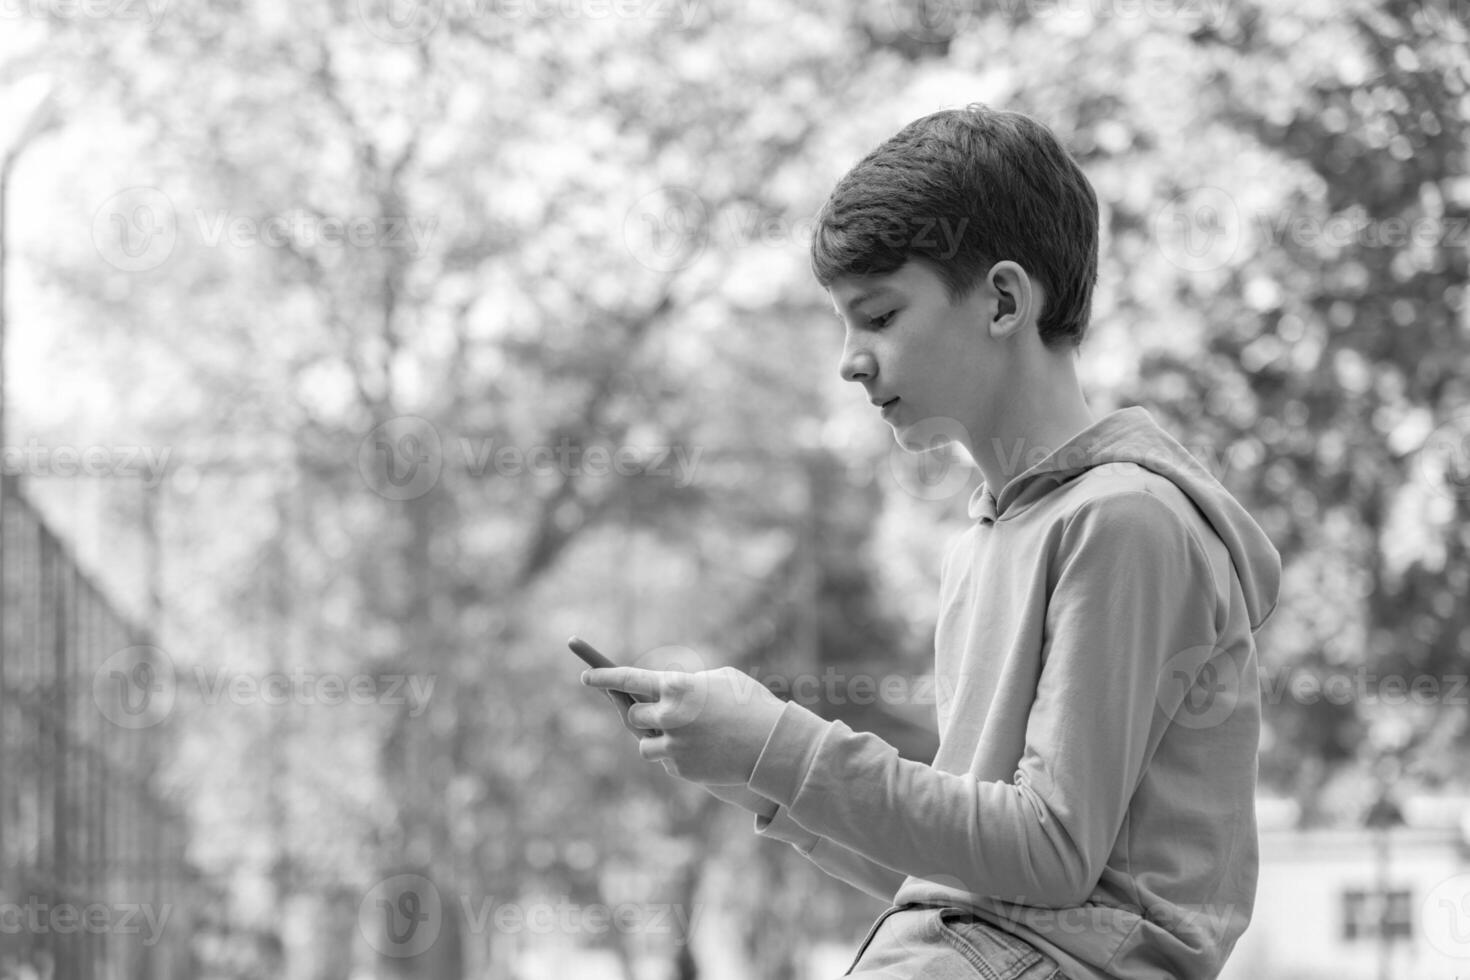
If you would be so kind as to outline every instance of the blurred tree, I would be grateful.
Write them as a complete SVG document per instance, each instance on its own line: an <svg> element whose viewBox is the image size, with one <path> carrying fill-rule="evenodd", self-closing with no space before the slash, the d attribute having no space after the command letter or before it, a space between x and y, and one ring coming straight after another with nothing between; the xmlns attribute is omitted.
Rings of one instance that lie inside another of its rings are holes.
<svg viewBox="0 0 1470 980"><path fill-rule="evenodd" d="M232 836L260 839L277 910L300 891L338 897L344 877L364 890L377 878L412 870L458 894L514 894L536 878L568 878L576 869L527 851L524 842L592 834L609 857L639 849L618 823L586 826L586 800L647 795L646 781L528 788L528 759L566 750L554 699L541 694L545 640L527 598L580 536L621 516L686 546L702 515L734 500L723 533L792 521L779 493L751 508L747 476L722 494L718 479L680 488L648 471L608 480L583 461L591 448L749 446L772 458L789 439L782 418L813 414L814 399L799 388L753 396L748 374L687 369L717 337L726 256L750 245L751 221L793 222L779 181L821 116L809 102L855 68L789 47L741 64L748 83L700 74L700 61L733 41L741 25L710 22L678 35L657 24L516 23L459 10L421 37L402 38L367 5L277 16L270 7L177 10L151 34L103 21L58 25L58 59L74 59L81 77L157 139L152 180L180 227L177 249L157 272L60 264L55 277L98 311L101 334L126 337L178 369L181 390L153 422L174 445L233 444L222 460L193 460L208 485L187 517L202 535L224 503L291 501L298 518L238 522L239 577L221 582L212 555L180 559L176 578L192 590L213 575L216 598L195 601L228 623L261 616L271 643L246 655L252 670L344 668L440 682L428 704L402 700L379 735L376 799L328 849L369 855L365 873L328 858L301 811L343 809L296 757L375 722L267 724L257 785L269 791L240 814ZM371 230L368 242L334 250L315 239L334 221ZM400 975L452 975L458 965L418 958L379 963ZM553 473L483 455L508 448L522 461L538 450L559 454ZM291 626L294 594L311 595L324 621ZM647 76L644 64L683 58L693 75ZM667 833L686 840L705 822L675 814ZM421 464L436 471L423 488L392 482ZM236 602L262 576L270 585L256 607ZM722 419L706 399L718 389L739 410ZM738 566L726 570L747 590L759 584ZM501 97L508 83L545 101Z"/></svg>
<svg viewBox="0 0 1470 980"><path fill-rule="evenodd" d="M1470 26L1455 19L1451 7L1392 0L1332 12L1329 19L1262 8L1195 40L1216 67L1227 120L1289 166L1294 175L1278 209L1240 230L1254 250L1212 300L1218 322L1232 326L1210 338L1207 372L1190 371L1198 391L1238 387L1217 378L1222 365L1243 376L1256 407L1228 440L1260 438L1265 455L1250 479L1251 497L1271 504L1277 536L1297 573L1311 578L1304 601L1344 606L1332 629L1277 670L1354 677L1351 700L1300 704L1287 697L1273 706L1278 748L1267 755L1265 773L1274 782L1297 783L1300 800L1314 816L1317 791L1338 765L1374 761L1363 749L1370 726L1405 721L1413 730L1400 749L1412 759L1411 774L1430 784L1468 776L1456 763L1466 732L1465 700L1453 698L1454 679L1470 673L1470 619L1461 600L1468 582L1465 415L1470 346L1465 327L1470 188L1465 183L1470 71Z"/></svg>

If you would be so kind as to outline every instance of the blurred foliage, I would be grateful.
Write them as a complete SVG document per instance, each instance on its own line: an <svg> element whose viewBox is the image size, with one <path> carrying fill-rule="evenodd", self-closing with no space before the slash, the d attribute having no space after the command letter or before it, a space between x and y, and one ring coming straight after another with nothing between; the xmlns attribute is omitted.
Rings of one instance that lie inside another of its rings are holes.
<svg viewBox="0 0 1470 980"><path fill-rule="evenodd" d="M53 420L22 384L12 402L11 441L133 438L172 448L175 470L156 498L163 528L165 643L182 669L407 674L436 682L425 706L263 709L198 702L178 712L177 782L197 821L194 859L223 886L212 955L224 975L278 975L289 906L347 945L357 900L384 876L413 870L454 896L570 895L573 901L695 901L723 879L760 977L790 976L812 889L844 896L829 932L859 931L872 905L776 844L748 840L748 820L639 760L600 700L577 688L564 636L580 632L621 660L673 643L765 675L822 670L925 671L940 547L963 523L970 482L932 500L905 492L885 429L837 379L838 327L806 270L803 232L832 182L866 150L915 115L976 99L1037 114L1065 137L1096 184L1105 217L1102 281L1082 368L1095 408L1145 403L1237 493L1281 547L1288 571L1281 607L1259 640L1269 691L1262 783L1300 798L1311 819L1357 818L1381 755L1401 760L1406 782L1464 784L1465 706L1294 700L1281 682L1353 669L1447 677L1468 672L1466 468L1466 365L1467 53L1465 26L1431 3L1151 5L751 2L734 11L673 3L643 17L501 16L494 5L420 4L406 20L367 0L303 6L257 3L169 5L155 23L79 16L18 25L0 85L46 71L55 81L60 128L32 147L15 183L49 202L46 229L20 228L31 299L12 332L42 332L51 369L85 379L94 408ZM177 221L177 242L156 268L119 269L89 231L108 198L129 186L161 191ZM401 501L373 492L374 435L405 415L423 420L443 471L426 493ZM364 246L229 239L279 215L367 222L380 233ZM595 473L588 447L680 447L694 463L619 477ZM483 975L511 953L460 923L464 939L413 976ZM1319 233L1328 221L1429 221L1438 239L1401 247ZM910 718L827 709L924 754ZM567 465L538 476L495 461L540 447L565 447ZM1182 214L1207 248L1181 251L1163 223ZM313 966L314 978L353 976L346 956ZM634 939L602 937L631 971Z"/></svg>

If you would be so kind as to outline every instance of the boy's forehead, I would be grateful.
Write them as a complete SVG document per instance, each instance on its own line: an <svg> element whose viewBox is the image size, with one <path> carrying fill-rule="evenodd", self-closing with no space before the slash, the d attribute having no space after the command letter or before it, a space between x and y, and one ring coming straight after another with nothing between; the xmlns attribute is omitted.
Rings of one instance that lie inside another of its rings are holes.
<svg viewBox="0 0 1470 980"><path fill-rule="evenodd" d="M896 287L894 280L897 272L879 275L859 276L843 276L835 279L827 289L836 311L840 315L844 307L851 308L894 291Z"/></svg>

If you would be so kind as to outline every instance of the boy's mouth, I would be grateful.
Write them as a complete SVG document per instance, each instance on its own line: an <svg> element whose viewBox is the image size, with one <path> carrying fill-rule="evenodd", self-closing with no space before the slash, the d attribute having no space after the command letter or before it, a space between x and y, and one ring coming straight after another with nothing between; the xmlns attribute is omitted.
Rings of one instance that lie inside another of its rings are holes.
<svg viewBox="0 0 1470 980"><path fill-rule="evenodd" d="M899 398L895 397L886 402L880 404L880 413L885 417L893 410L899 401Z"/></svg>

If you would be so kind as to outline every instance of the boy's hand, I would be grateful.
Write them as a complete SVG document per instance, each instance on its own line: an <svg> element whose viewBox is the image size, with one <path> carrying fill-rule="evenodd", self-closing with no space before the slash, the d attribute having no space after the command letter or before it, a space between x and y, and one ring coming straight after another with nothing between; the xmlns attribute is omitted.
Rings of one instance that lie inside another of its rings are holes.
<svg viewBox="0 0 1470 980"><path fill-rule="evenodd" d="M694 782L725 785L746 783L785 704L754 678L732 667L697 672L659 671L628 667L588 669L581 676L585 685L652 697L653 701L633 705L628 712L628 722L641 728L660 730L663 734L639 740L639 753L646 761L662 761L672 774Z"/></svg>

